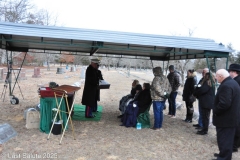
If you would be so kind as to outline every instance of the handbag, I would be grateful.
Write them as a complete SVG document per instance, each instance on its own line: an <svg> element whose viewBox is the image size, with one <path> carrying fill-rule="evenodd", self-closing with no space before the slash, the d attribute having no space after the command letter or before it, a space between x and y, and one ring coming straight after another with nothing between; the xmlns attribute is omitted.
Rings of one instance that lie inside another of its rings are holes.
<svg viewBox="0 0 240 160"><path fill-rule="evenodd" d="M189 103L190 102L192 103L196 101L196 97L192 95L190 95L189 99Z"/></svg>

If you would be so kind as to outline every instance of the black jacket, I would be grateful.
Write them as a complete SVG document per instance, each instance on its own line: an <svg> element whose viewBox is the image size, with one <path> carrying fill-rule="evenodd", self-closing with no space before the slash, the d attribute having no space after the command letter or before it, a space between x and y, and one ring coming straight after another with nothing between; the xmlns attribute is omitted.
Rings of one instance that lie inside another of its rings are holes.
<svg viewBox="0 0 240 160"><path fill-rule="evenodd" d="M132 88L130 94L132 98L135 96L136 92L136 88Z"/></svg>
<svg viewBox="0 0 240 160"><path fill-rule="evenodd" d="M234 78L234 79L239 85L240 87L240 75L239 75Z"/></svg>
<svg viewBox="0 0 240 160"><path fill-rule="evenodd" d="M195 82L194 77L190 77L186 79L183 90L183 96L182 94L183 100L184 101L189 101L189 97L193 94L194 90L194 88Z"/></svg>
<svg viewBox="0 0 240 160"><path fill-rule="evenodd" d="M239 96L240 94L240 88L237 82L230 77L227 77L221 84L218 89L215 99L214 103L213 116L213 124L217 127L237 127L238 124L239 126L240 120L240 106L239 108L240 100Z"/></svg>
<svg viewBox="0 0 240 160"><path fill-rule="evenodd" d="M152 101L150 91L149 89L145 89L143 90L142 90L136 100L139 108L138 113L138 115L141 113L145 112L146 110L149 106Z"/></svg>
<svg viewBox="0 0 240 160"><path fill-rule="evenodd" d="M178 89L180 85L180 76L178 72L176 71L172 72L170 72L167 77L172 88L172 92L176 92Z"/></svg>
<svg viewBox="0 0 240 160"><path fill-rule="evenodd" d="M203 83L201 87L197 87L194 92L193 95L198 98L199 104L202 108L213 109L214 103L214 91L212 87L207 84L207 81Z"/></svg>
<svg viewBox="0 0 240 160"><path fill-rule="evenodd" d="M98 81L103 80L104 80L102 74L100 70L97 70L97 73ZM97 89L97 94L96 95L97 101L100 101L100 89Z"/></svg>
<svg viewBox="0 0 240 160"><path fill-rule="evenodd" d="M82 97L82 104L85 105L92 107L95 105L97 98L97 91L99 84L99 80L97 74L97 70L90 65L89 65L86 71L85 79L85 83Z"/></svg>

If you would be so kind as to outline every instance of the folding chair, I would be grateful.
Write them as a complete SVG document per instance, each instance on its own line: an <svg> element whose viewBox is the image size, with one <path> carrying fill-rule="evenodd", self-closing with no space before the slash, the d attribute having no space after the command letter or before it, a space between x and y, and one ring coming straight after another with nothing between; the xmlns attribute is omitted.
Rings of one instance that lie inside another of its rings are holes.
<svg viewBox="0 0 240 160"><path fill-rule="evenodd" d="M149 106L146 110L145 112L139 114L139 116L137 118L137 122L140 123L141 123L141 128L150 128L150 116L149 111L152 104L152 101Z"/></svg>

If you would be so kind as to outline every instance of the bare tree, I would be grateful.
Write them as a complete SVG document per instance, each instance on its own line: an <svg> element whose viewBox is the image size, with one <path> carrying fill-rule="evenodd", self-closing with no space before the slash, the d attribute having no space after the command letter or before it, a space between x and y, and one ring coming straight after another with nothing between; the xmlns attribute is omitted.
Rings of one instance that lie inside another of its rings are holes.
<svg viewBox="0 0 240 160"><path fill-rule="evenodd" d="M42 9L34 13L29 13L28 20L27 19L26 23L31 24L46 25L48 25L55 26L57 23L58 16L53 14L54 13L50 13L48 10Z"/></svg>
<svg viewBox="0 0 240 160"><path fill-rule="evenodd" d="M0 3L1 8L0 9L0 20L10 22L15 22L19 23L24 22L22 23L26 22L29 16L29 12L34 6L28 1L30 0L1 0Z"/></svg>

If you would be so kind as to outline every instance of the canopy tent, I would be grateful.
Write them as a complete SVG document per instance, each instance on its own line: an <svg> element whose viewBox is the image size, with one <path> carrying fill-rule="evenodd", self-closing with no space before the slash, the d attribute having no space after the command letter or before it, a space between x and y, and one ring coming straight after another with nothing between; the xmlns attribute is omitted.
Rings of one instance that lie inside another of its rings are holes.
<svg viewBox="0 0 240 160"><path fill-rule="evenodd" d="M6 22L0 22L0 48L12 51L18 51L27 52L31 49L42 50L38 52L45 52L53 50L61 52L66 51L72 52L72 54L76 54L100 55L118 55L119 57L128 56L135 56L135 58L144 57L148 57L152 60L159 60L163 61L187 59L207 58L205 57L214 58L228 57L230 50L220 43L219 45L213 41L214 40L189 37L168 36L145 34L122 32L98 30L84 29L71 28L51 26L32 25Z"/></svg>
<svg viewBox="0 0 240 160"><path fill-rule="evenodd" d="M93 54L97 56L105 56L114 55L115 58L128 56L134 56L135 59L142 58L164 61L174 60L191 59L206 58L208 63L208 58L220 58L224 57L228 59L229 53L233 51L223 46L225 45L215 43L214 40L189 37L168 36L122 32L98 30L84 29L71 28L51 26L32 25L6 22L0 22L0 49L6 49L8 65L8 73L5 82L9 84L9 93L11 98L10 102L13 104L18 104L19 100L13 95L13 91L17 81L17 79L12 90L11 85L11 74L13 69L12 66L12 51L16 51L25 52L24 60L28 51L34 50L38 53L51 53L51 51L59 51L60 54L67 51L74 55L87 55L92 56ZM16 78L18 79L22 66L21 67ZM9 56L8 51L10 51L10 59Z"/></svg>

